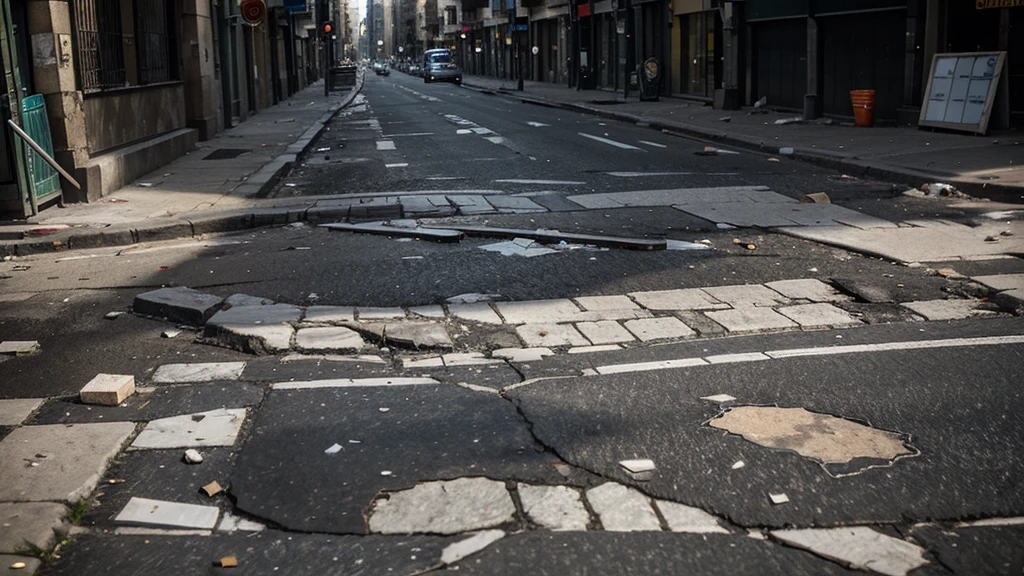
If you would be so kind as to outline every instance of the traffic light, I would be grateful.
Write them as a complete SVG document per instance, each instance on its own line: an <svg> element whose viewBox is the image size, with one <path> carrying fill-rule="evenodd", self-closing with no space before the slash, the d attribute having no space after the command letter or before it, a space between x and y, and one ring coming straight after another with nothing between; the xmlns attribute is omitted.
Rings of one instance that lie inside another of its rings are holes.
<svg viewBox="0 0 1024 576"><path fill-rule="evenodd" d="M320 26L321 34L326 37L331 35L334 31L334 27L333 22L329 21L323 21Z"/></svg>

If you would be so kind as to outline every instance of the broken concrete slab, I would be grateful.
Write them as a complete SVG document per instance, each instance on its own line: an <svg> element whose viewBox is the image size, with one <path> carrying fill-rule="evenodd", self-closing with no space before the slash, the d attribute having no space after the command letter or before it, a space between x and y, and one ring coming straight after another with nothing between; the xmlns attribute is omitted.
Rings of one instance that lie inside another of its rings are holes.
<svg viewBox="0 0 1024 576"><path fill-rule="evenodd" d="M488 324L503 324L502 320L487 302L475 302L471 303L458 303L448 304L448 311L454 317L464 320Z"/></svg>
<svg viewBox="0 0 1024 576"><path fill-rule="evenodd" d="M590 520L589 515L577 491L567 486L533 486L520 483L517 490L526 516L533 522L542 527L553 531L586 530Z"/></svg>
<svg viewBox="0 0 1024 576"><path fill-rule="evenodd" d="M581 322L574 325L593 345L612 344L636 341L630 333L617 322L613 320L606 321L592 322Z"/></svg>
<svg viewBox="0 0 1024 576"><path fill-rule="evenodd" d="M835 416L811 412L803 408L783 408L771 406L740 406L729 409L709 422L710 426L728 431L761 446L791 451L824 464L845 464L857 459L888 462L900 457L915 454L915 450L908 448L904 437L900 434L878 429Z"/></svg>
<svg viewBox="0 0 1024 576"><path fill-rule="evenodd" d="M245 368L247 362L220 362L214 363L166 364L159 366L150 381L154 383L189 383L225 380L238 380Z"/></svg>
<svg viewBox="0 0 1024 576"><path fill-rule="evenodd" d="M723 528L716 517L699 508L684 505L679 503L663 500L653 500L656 506L665 520L668 527L672 532L687 533L729 533L729 531Z"/></svg>
<svg viewBox="0 0 1024 576"><path fill-rule="evenodd" d="M0 344L0 355L10 355L21 356L30 355L36 353L40 350L40 345L38 341L2 341Z"/></svg>
<svg viewBox="0 0 1024 576"><path fill-rule="evenodd" d="M534 230L495 228L483 226L461 225L455 225L435 228L446 230L456 230L464 233L468 236L502 238L512 239L519 238L528 239L543 243L556 244L562 241L573 244L586 244L600 247L645 250L663 250L667 247L665 240L631 238L568 233L552 230Z"/></svg>
<svg viewBox="0 0 1024 576"><path fill-rule="evenodd" d="M246 408L227 409L223 408L200 413L184 415L154 420L148 423L132 444L132 448L149 449L184 448L211 446L230 446L234 444L246 414Z"/></svg>
<svg viewBox="0 0 1024 576"><path fill-rule="evenodd" d="M710 287L702 289L719 301L725 302L737 308L742 307L768 307L789 304L790 300L777 292L763 285L757 284L750 285L737 285Z"/></svg>
<svg viewBox="0 0 1024 576"><path fill-rule="evenodd" d="M526 362L539 361L548 356L553 356L554 352L545 347L539 347L535 348L505 348L492 351L492 357L505 359L511 362Z"/></svg>
<svg viewBox="0 0 1024 576"><path fill-rule="evenodd" d="M133 497L115 518L116 523L132 526L211 530L215 528L219 515L219 509L215 506L204 506Z"/></svg>
<svg viewBox="0 0 1024 576"><path fill-rule="evenodd" d="M570 324L524 324L516 328L517 333L527 347L577 346L585 346L591 343Z"/></svg>
<svg viewBox="0 0 1024 576"><path fill-rule="evenodd" d="M360 351L368 346L360 335L355 331L345 327L333 326L327 327L301 328L295 332L295 349L311 352L353 352Z"/></svg>
<svg viewBox="0 0 1024 576"><path fill-rule="evenodd" d="M117 406L135 391L135 380L133 375L127 375L98 374L80 390L79 397L82 403L112 406Z"/></svg>
<svg viewBox="0 0 1024 576"><path fill-rule="evenodd" d="M883 534L865 526L839 528L776 530L770 532L771 536L775 539L841 563L854 569L867 570L891 576L902 576L928 563L924 556L924 549L908 542Z"/></svg>
<svg viewBox="0 0 1024 576"><path fill-rule="evenodd" d="M452 534L494 527L512 521L515 513L515 507L504 483L484 478L460 478L455 480L423 483L411 489L393 493L390 498L377 500L369 518L369 527L372 532L387 534L408 534L419 533Z"/></svg>
<svg viewBox="0 0 1024 576"><path fill-rule="evenodd" d="M357 316L359 321L374 320L386 320L402 318L406 317L405 310L399 307L359 307L357 310Z"/></svg>
<svg viewBox="0 0 1024 576"><path fill-rule="evenodd" d="M20 425L34 412L42 405L45 399L35 398L17 399L0 400L0 426L16 426Z"/></svg>
<svg viewBox="0 0 1024 576"><path fill-rule="evenodd" d="M660 318L637 319L624 322L624 327L642 341L646 342L655 340L693 337L696 333L679 319L672 317L662 317Z"/></svg>
<svg viewBox="0 0 1024 576"><path fill-rule="evenodd" d="M451 349L454 344L444 325L439 323L421 322L394 322L385 325L385 340L390 344L418 349L423 348L440 348Z"/></svg>
<svg viewBox="0 0 1024 576"><path fill-rule="evenodd" d="M62 504L47 502L27 502L23 503L0 503L0 554L12 554L32 546L48 551L57 540L58 535L66 535L68 528L65 519L68 509Z"/></svg>
<svg viewBox="0 0 1024 576"><path fill-rule="evenodd" d="M74 503L89 495L96 486L108 463L120 450L122 445L135 430L135 424L130 422L109 422L92 424L27 426L15 429L0 442L0 462L10 463L19 462L24 466L4 466L4 481L0 483L0 502L55 501Z"/></svg>
<svg viewBox="0 0 1024 576"><path fill-rule="evenodd" d="M419 306L411 307L407 310L411 314L428 318L439 319L443 319L445 316L445 310L439 305L428 305L424 306Z"/></svg>
<svg viewBox="0 0 1024 576"><path fill-rule="evenodd" d="M723 326L730 332L757 332L777 330L798 327L797 323L769 308L755 307L743 307L730 310L709 311L705 314L714 321Z"/></svg>
<svg viewBox="0 0 1024 576"><path fill-rule="evenodd" d="M149 316L164 317L171 321L183 323L195 326L201 326L219 310L224 301L221 297L184 287L175 287L171 288L163 288L138 295L133 300L132 308L135 313Z"/></svg>
<svg viewBox="0 0 1024 576"><path fill-rule="evenodd" d="M599 518L604 529L608 531L626 532L635 531L661 531L661 525L647 497L634 489L618 484L609 482L586 491L586 497L592 508Z"/></svg>
<svg viewBox="0 0 1024 576"><path fill-rule="evenodd" d="M902 305L930 321L956 320L968 318L978 313L978 302L974 300L962 299L951 299L947 300L939 300L907 302Z"/></svg>
<svg viewBox="0 0 1024 576"><path fill-rule="evenodd" d="M239 293L238 294L234 294L225 299L224 304L231 307L246 306L258 306L275 304L274 300Z"/></svg>
<svg viewBox="0 0 1024 576"><path fill-rule="evenodd" d="M891 288L880 283L856 278L834 278L833 282L843 290L869 303L891 303L896 301L896 294ZM896 282L892 282L894 288Z"/></svg>
<svg viewBox="0 0 1024 576"><path fill-rule="evenodd" d="M305 322L334 324L332 323L350 322L354 320L354 307L330 306L311 306L306 308L305 315L303 319Z"/></svg>
<svg viewBox="0 0 1024 576"><path fill-rule="evenodd" d="M721 302L700 289L677 289L671 290L640 292L631 293L628 295L642 306L650 310L661 311L692 310L711 310L729 308L728 304Z"/></svg>
<svg viewBox="0 0 1024 576"><path fill-rule="evenodd" d="M451 564L482 550L494 542L504 537L506 532L500 530L486 530L475 534L468 538L447 546L442 551L440 561L443 564Z"/></svg>
<svg viewBox="0 0 1024 576"><path fill-rule="evenodd" d="M452 353L443 355L442 358L445 366L467 366L493 364L501 363L500 359L487 357L483 352L470 352L468 353Z"/></svg>
<svg viewBox="0 0 1024 576"><path fill-rule="evenodd" d="M541 300L494 303L495 307L508 324L532 324L570 322L576 320L582 312L570 299L556 299L554 300Z"/></svg>
<svg viewBox="0 0 1024 576"><path fill-rule="evenodd" d="M585 311L617 311L640 310L639 306L631 300L628 296L622 295L612 295L610 296L600 296L578 297L574 298L575 302L581 306Z"/></svg>
<svg viewBox="0 0 1024 576"><path fill-rule="evenodd" d="M206 322L204 335L221 345L252 353L276 352L290 348L294 329L291 324L298 322L301 312L298 307L283 304L261 306L237 307L218 312Z"/></svg>
<svg viewBox="0 0 1024 576"><path fill-rule="evenodd" d="M838 327L842 326L859 325L861 321L852 317L849 313L830 304L824 303L815 303L781 307L777 309L779 313L796 322L802 327L809 328Z"/></svg>
<svg viewBox="0 0 1024 576"><path fill-rule="evenodd" d="M795 300L802 299L814 302L841 302L850 300L850 297L841 293L833 287L817 279L793 279L765 283L765 286L779 293L784 297Z"/></svg>

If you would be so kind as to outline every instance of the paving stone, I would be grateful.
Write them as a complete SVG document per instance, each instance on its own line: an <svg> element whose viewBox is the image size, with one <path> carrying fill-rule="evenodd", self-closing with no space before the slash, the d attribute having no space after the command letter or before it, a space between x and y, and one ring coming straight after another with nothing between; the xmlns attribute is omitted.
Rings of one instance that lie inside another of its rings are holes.
<svg viewBox="0 0 1024 576"><path fill-rule="evenodd" d="M885 535L865 526L856 526L842 528L775 530L770 533L772 537L782 542L798 547L857 569L872 571L890 576L902 576L915 569L928 563L923 557L924 549L905 541Z"/></svg>
<svg viewBox="0 0 1024 576"><path fill-rule="evenodd" d="M98 374L81 389L79 395L81 402L88 404L96 404L110 406L117 406L135 391L135 380L133 375L126 375Z"/></svg>
<svg viewBox="0 0 1024 576"><path fill-rule="evenodd" d="M397 322L386 324L384 333L386 341L402 346L418 348L453 348L453 343L445 326L439 323L417 322Z"/></svg>
<svg viewBox="0 0 1024 576"><path fill-rule="evenodd" d="M295 347L300 350L314 352L324 352L329 351L334 352L349 351L354 352L359 351L367 347L366 343L358 333L346 327L332 326L326 327L302 328L297 331L295 337Z"/></svg>
<svg viewBox="0 0 1024 576"><path fill-rule="evenodd" d="M306 309L304 320L305 322L326 323L338 323L347 321L350 322L354 320L354 307L328 306L311 306Z"/></svg>
<svg viewBox="0 0 1024 576"><path fill-rule="evenodd" d="M30 576L37 573L42 564L40 559L32 557L0 554L0 574L6 575ZM16 563L24 563L25 567L20 569L9 568Z"/></svg>
<svg viewBox="0 0 1024 576"><path fill-rule="evenodd" d="M12 502L47 501L74 503L92 492L111 458L115 456L135 429L135 424L130 422L111 422L94 424L27 426L15 429L0 442L0 463L26 463L22 466L3 466L4 479L0 484L0 501Z"/></svg>
<svg viewBox="0 0 1024 576"><path fill-rule="evenodd" d="M532 486L524 484L518 484L518 493L523 506L523 511L531 521L545 528L556 531L575 530L581 531L586 530L590 520L589 515L578 492L567 486Z"/></svg>
<svg viewBox="0 0 1024 576"><path fill-rule="evenodd" d="M671 317L638 319L624 322L624 327L642 341L650 341L664 339L686 338L695 335L694 331L677 318Z"/></svg>
<svg viewBox="0 0 1024 576"><path fill-rule="evenodd" d="M460 319L488 324L503 324L502 320L487 302L475 302L477 303L457 304L448 304L448 310L451 315Z"/></svg>
<svg viewBox="0 0 1024 576"><path fill-rule="evenodd" d="M687 533L730 533L721 526L716 517L699 508L688 506L674 502L662 500L654 500L655 504L665 519L670 530L674 532Z"/></svg>
<svg viewBox="0 0 1024 576"><path fill-rule="evenodd" d="M234 307L247 306L259 306L276 304L274 301L269 299L238 293L239 294L234 294L225 299L224 304Z"/></svg>
<svg viewBox="0 0 1024 576"><path fill-rule="evenodd" d="M160 419L149 422L132 444L133 448L153 449L174 448L190 448L206 446L232 446L235 441L246 415L246 408L227 409L223 408L205 412Z"/></svg>
<svg viewBox="0 0 1024 576"><path fill-rule="evenodd" d="M224 380L238 380L245 368L247 362L223 362L217 363L167 364L159 366L150 381L154 383L188 383Z"/></svg>
<svg viewBox="0 0 1024 576"><path fill-rule="evenodd" d="M40 345L38 341L4 341L0 343L0 355L13 355L22 356L37 353L40 349Z"/></svg>
<svg viewBox="0 0 1024 576"><path fill-rule="evenodd" d="M438 367L444 367L444 360L439 356L433 356L435 357L417 358L402 358L401 360L403 369L429 368Z"/></svg>
<svg viewBox="0 0 1024 576"><path fill-rule="evenodd" d="M493 213L496 211L486 200L485 196L479 195L447 195L449 201L457 205L459 212L466 215L476 214Z"/></svg>
<svg viewBox="0 0 1024 576"><path fill-rule="evenodd" d="M359 321L371 320L406 318L405 310L399 307L359 307L357 310Z"/></svg>
<svg viewBox="0 0 1024 576"><path fill-rule="evenodd" d="M116 523L129 525L149 527L163 527L211 530L216 526L219 515L219 509L214 506L204 506L133 497L115 519Z"/></svg>
<svg viewBox="0 0 1024 576"><path fill-rule="evenodd" d="M931 321L954 320L968 318L974 315L978 302L974 300L960 299L952 299L948 300L938 300L911 302L904 303L903 306Z"/></svg>
<svg viewBox="0 0 1024 576"><path fill-rule="evenodd" d="M516 327L516 331L527 347L575 346L585 346L591 343L570 324L527 324Z"/></svg>
<svg viewBox="0 0 1024 576"><path fill-rule="evenodd" d="M538 347L536 348L505 348L495 350L491 353L492 357L506 359L512 362L526 362L539 361L548 356L553 356L554 352L545 347Z"/></svg>
<svg viewBox="0 0 1024 576"><path fill-rule="evenodd" d="M597 345L630 342L635 340L631 334L617 322L612 320L607 321L593 322L582 322L575 325L578 330L593 344Z"/></svg>
<svg viewBox="0 0 1024 576"><path fill-rule="evenodd" d="M627 296L623 295L613 295L609 296L600 296L578 297L573 299L587 311L614 311L639 310L639 306Z"/></svg>
<svg viewBox="0 0 1024 576"><path fill-rule="evenodd" d="M663 311L688 310L707 310L728 308L728 305L719 301L700 289L678 289L671 290L640 292L630 293L629 296L636 300L640 305L650 310Z"/></svg>
<svg viewBox="0 0 1024 576"><path fill-rule="evenodd" d="M452 481L430 482L420 484L411 489L394 493L387 499L377 499L369 520L369 527L372 532L388 534L405 534L420 533L453 534L492 527L513 521L515 512L515 507L503 483L485 478L460 478Z"/></svg>
<svg viewBox="0 0 1024 576"><path fill-rule="evenodd" d="M971 279L994 290L1000 291L1000 296L1011 298L1019 303L1024 301L1024 274L1003 274L999 275L975 276Z"/></svg>
<svg viewBox="0 0 1024 576"><path fill-rule="evenodd" d="M542 300L494 303L497 310L508 324L532 324L569 322L577 319L582 311L569 299L557 299L555 300Z"/></svg>
<svg viewBox="0 0 1024 576"><path fill-rule="evenodd" d="M18 399L0 400L0 426L16 426L22 424L26 418L41 406L45 399Z"/></svg>
<svg viewBox="0 0 1024 576"><path fill-rule="evenodd" d="M425 306L421 306L411 307L408 309L411 314L429 318L443 319L445 315L444 309L439 305L429 305Z"/></svg>
<svg viewBox="0 0 1024 576"><path fill-rule="evenodd" d="M529 212L546 212L547 210L530 199L525 197L505 196L494 195L487 198L487 201L496 209L500 212L515 211L524 213Z"/></svg>
<svg viewBox="0 0 1024 576"><path fill-rule="evenodd" d="M204 335L223 346L255 354L276 352L286 350L290 347L294 329L290 324L297 322L301 313L298 307L282 304L276 305L237 307L219 312L209 319L206 324Z"/></svg>
<svg viewBox="0 0 1024 576"><path fill-rule="evenodd" d="M443 355L442 358L445 366L465 366L489 364L502 363L500 359L487 357L484 353L472 352L470 353L455 353Z"/></svg>
<svg viewBox="0 0 1024 576"><path fill-rule="evenodd" d="M794 279L764 283L765 286L791 299L805 299L814 302L838 302L849 301L850 297L841 293L830 285L815 279Z"/></svg>
<svg viewBox="0 0 1024 576"><path fill-rule="evenodd" d="M718 300L725 302L735 307L772 306L790 304L789 300L774 290L758 284L751 285L738 285L711 287L702 289Z"/></svg>
<svg viewBox="0 0 1024 576"><path fill-rule="evenodd" d="M67 514L67 508L62 504L43 502L28 502L24 503L0 503L0 553L7 554L26 549L29 544L47 550L55 543L58 532L66 534L67 528L64 519Z"/></svg>
<svg viewBox="0 0 1024 576"><path fill-rule="evenodd" d="M855 325L862 324L860 320L854 318L845 311L827 303L807 304L783 307L777 308L778 312L796 322L802 327L808 328L815 327L829 327Z"/></svg>
<svg viewBox="0 0 1024 576"><path fill-rule="evenodd" d="M626 532L637 531L661 531L661 525L647 497L634 489L618 484L609 482L586 491L586 497L592 508L601 521L602 525L606 531Z"/></svg>
<svg viewBox="0 0 1024 576"><path fill-rule="evenodd" d="M756 332L798 327L796 323L769 308L742 307L730 310L709 311L704 313L710 318L723 326L730 332Z"/></svg>
<svg viewBox="0 0 1024 576"><path fill-rule="evenodd" d="M450 564L456 562L485 548L494 542L504 537L506 532L500 530L487 530L475 534L468 538L445 547L442 551L440 559L441 563L446 564Z"/></svg>
<svg viewBox="0 0 1024 576"><path fill-rule="evenodd" d="M223 298L184 287L175 287L171 288L163 288L138 295L134 298L132 308L135 313L152 316L165 317L170 321L183 323L195 326L201 326L219 310L224 300Z"/></svg>

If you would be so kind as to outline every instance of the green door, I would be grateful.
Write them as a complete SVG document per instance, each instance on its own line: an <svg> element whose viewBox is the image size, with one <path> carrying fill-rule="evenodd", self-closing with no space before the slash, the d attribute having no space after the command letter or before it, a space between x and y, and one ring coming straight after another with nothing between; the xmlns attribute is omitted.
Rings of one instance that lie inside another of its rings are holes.
<svg viewBox="0 0 1024 576"><path fill-rule="evenodd" d="M16 49L11 22L10 3L0 1L0 67L2 71L0 78L0 147L0 212L17 217L30 216L36 214L34 198L30 192L31 186L27 178L25 159L22 146L8 124L8 120L13 120L17 125L22 126L20 79Z"/></svg>

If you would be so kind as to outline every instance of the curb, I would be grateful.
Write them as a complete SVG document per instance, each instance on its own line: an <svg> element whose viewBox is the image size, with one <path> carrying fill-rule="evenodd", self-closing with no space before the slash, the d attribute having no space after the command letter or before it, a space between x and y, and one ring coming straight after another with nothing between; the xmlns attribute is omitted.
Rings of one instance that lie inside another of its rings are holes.
<svg viewBox="0 0 1024 576"><path fill-rule="evenodd" d="M1024 188L989 182L984 183L929 173L903 167L866 162L850 156L834 154L815 149L802 147L794 147L794 153L782 156L861 177L906 183L910 187L918 188L924 183L945 182L972 196L1008 203L1024 203ZM494 89L463 83L464 86L478 92L515 99L525 103L564 109L635 124L640 127L647 127L710 143L722 143L754 151L777 155L782 147L775 143L768 145L758 139L708 129L691 125L671 123L630 114L594 108L579 104L555 101L535 96L528 96L505 89Z"/></svg>

